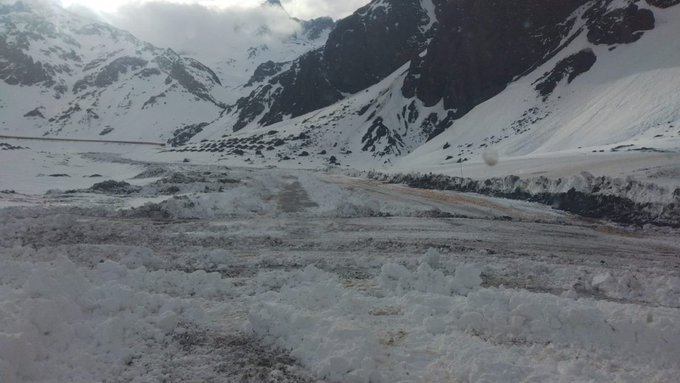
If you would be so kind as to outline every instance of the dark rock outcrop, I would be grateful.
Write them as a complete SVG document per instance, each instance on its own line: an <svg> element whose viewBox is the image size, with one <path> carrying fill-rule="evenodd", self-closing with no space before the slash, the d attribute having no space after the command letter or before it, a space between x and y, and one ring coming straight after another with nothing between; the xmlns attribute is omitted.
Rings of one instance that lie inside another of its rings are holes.
<svg viewBox="0 0 680 383"><path fill-rule="evenodd" d="M555 89L559 83L566 77L569 84L576 78L589 70L595 64L597 57L591 49L585 49L560 61L556 64L554 69L544 74L535 84L535 88L539 93L546 100Z"/></svg>
<svg viewBox="0 0 680 383"><path fill-rule="evenodd" d="M53 71L49 66L42 63L34 61L32 57L24 53L22 49L13 44L8 44L5 38L0 35L0 79L11 85L15 85L30 86L43 83L49 87L53 86L55 82L51 74Z"/></svg>
<svg viewBox="0 0 680 383"><path fill-rule="evenodd" d="M328 80L323 69L323 54L320 49L306 54L295 61L290 69L274 77L266 84L253 91L249 97L240 99L235 106L239 111L238 122L233 126L234 131L238 131L262 115L257 123L264 125L269 125L282 121L284 115L300 116L310 111L327 106L341 99L342 95Z"/></svg>
<svg viewBox="0 0 680 383"><path fill-rule="evenodd" d="M210 124L206 123L201 123L183 127L174 131L173 135L174 137L168 140L168 144L174 147L182 146L189 142L193 137L202 132L205 127Z"/></svg>
<svg viewBox="0 0 680 383"><path fill-rule="evenodd" d="M419 0L382 1L388 5L375 5L375 1L360 9L351 16L339 21L330 35L324 50L324 55L329 81L341 91L353 93L366 88L376 83L416 56L424 47L426 37L420 27L430 21L421 8Z"/></svg>
<svg viewBox="0 0 680 383"><path fill-rule="evenodd" d="M145 60L137 57L121 57L113 61L101 69L94 80L94 85L97 87L102 88L112 84L118 80L120 74L125 74L129 70L136 70L144 67L149 63Z"/></svg>
<svg viewBox="0 0 680 383"><path fill-rule="evenodd" d="M322 17L314 19L300 22L302 27L302 34L306 37L311 40L315 40L321 37L323 32L335 28L335 22L332 18L328 17Z"/></svg>
<svg viewBox="0 0 680 383"><path fill-rule="evenodd" d="M680 0L646 0L647 3L653 6L661 8L667 8L676 5L680 4Z"/></svg>
<svg viewBox="0 0 680 383"><path fill-rule="evenodd" d="M142 188L138 186L135 186L123 181L108 180L100 183L95 184L87 190L92 192L117 195L126 195L135 193L139 192Z"/></svg>
<svg viewBox="0 0 680 383"><path fill-rule="evenodd" d="M24 117L31 117L45 119L45 118L41 110L45 108L42 107L38 107L24 114Z"/></svg>
<svg viewBox="0 0 680 383"><path fill-rule="evenodd" d="M409 83L410 89L406 89L406 93L414 93L429 107L443 100L446 108L456 110L455 116L460 117L477 105L501 92L513 78L539 65L554 54L574 24L575 19L568 17L588 0L497 0L489 1L457 0L448 2L439 12L440 25L419 68L413 69L419 73L419 78Z"/></svg>
<svg viewBox="0 0 680 383"><path fill-rule="evenodd" d="M403 145L403 141L400 135L386 127L382 118L378 117L373 122L366 134L362 137L363 151L376 152L377 148L376 146L378 142L383 139L387 141L382 152L377 154L382 156L389 154L399 154Z"/></svg>
<svg viewBox="0 0 680 383"><path fill-rule="evenodd" d="M282 70L285 64L283 63L276 63L272 61L268 61L263 63L258 66L249 80L245 86L247 87L263 81L269 77L273 76L278 73Z"/></svg>
<svg viewBox="0 0 680 383"><path fill-rule="evenodd" d="M289 69L277 75L261 85L248 96L237 102L238 119L233 128L236 132L261 116L257 122L261 125L269 125L280 121L284 115L295 117L332 104L343 98L343 93L354 93L375 84L418 55L425 47L430 32L423 27L430 21L418 0L375 0L345 19L338 21L324 48L306 54L294 61ZM266 67L261 67L260 74L266 71L271 72L277 68L268 63ZM256 73L257 81L262 77Z"/></svg>
<svg viewBox="0 0 680 383"><path fill-rule="evenodd" d="M588 39L591 43L608 45L617 44L626 44L634 42L640 39L645 31L654 29L655 23L655 18L653 13L647 9L640 9L636 4L631 4L625 8L616 9L599 17L589 26Z"/></svg>

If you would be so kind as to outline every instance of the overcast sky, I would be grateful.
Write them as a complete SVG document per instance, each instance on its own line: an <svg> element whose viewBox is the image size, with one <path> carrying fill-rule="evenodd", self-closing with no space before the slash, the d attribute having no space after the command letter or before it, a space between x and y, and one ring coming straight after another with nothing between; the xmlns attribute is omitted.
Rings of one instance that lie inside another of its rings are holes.
<svg viewBox="0 0 680 383"><path fill-rule="evenodd" d="M144 3L154 2L163 3L188 4L198 4L206 7L222 9L238 9L258 7L264 0L140 0L60 0L65 6L78 5L82 5L100 12L109 13L113 13L123 8L131 6L138 6ZM369 0L281 0L282 4L291 15L302 19L306 19L323 16L330 16L336 19L341 18L348 15L361 6L366 4Z"/></svg>
<svg viewBox="0 0 680 383"><path fill-rule="evenodd" d="M369 2L369 0L280 0L288 14L275 7L262 7L265 0L57 0L72 11L101 19L117 27L130 32L141 39L163 48L169 47L181 53L193 56L209 64L219 61L237 57L251 47L270 43L274 40L280 41L297 31L299 25L290 19L290 16L305 19L328 16L338 19L348 15ZM258 32L264 25L272 32L263 36Z"/></svg>

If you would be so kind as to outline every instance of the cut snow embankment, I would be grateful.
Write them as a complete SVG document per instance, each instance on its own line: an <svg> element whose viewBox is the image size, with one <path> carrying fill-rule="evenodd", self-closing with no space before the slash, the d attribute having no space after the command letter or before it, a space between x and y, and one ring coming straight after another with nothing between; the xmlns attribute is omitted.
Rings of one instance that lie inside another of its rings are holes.
<svg viewBox="0 0 680 383"><path fill-rule="evenodd" d="M523 179L512 175L501 178L479 180L434 174L409 173L405 174L387 174L376 172L367 172L369 178L389 183L402 184L418 188L476 193L498 197L543 203L558 209L591 218L608 219L619 223L640 225L651 224L663 226L680 227L680 187L673 189L650 183L641 182L630 178L624 179L601 176L596 177L589 173L584 172L577 176L552 179L541 177Z"/></svg>

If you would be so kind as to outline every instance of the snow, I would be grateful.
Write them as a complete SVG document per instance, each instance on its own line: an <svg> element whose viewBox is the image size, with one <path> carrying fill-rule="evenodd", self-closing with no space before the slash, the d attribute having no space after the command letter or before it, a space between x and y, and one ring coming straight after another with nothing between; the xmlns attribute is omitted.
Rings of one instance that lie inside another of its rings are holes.
<svg viewBox="0 0 680 383"><path fill-rule="evenodd" d="M507 382L524 381L579 381L583 380L636 381L643 380L664 382L677 374L678 362L675 356L678 345L669 339L680 339L680 333L677 327L678 313L663 309L640 309L634 306L578 300L506 289L480 288L479 270L461 264L454 277L447 277L424 263L414 273L396 264L384 264L380 277L382 290L366 292L345 287L333 274L323 272L311 266L294 274L280 292L270 294L269 300L254 307L249 314L254 331L274 344L288 349L306 365L312 366L317 375L332 381L375 382L441 381ZM569 357L574 351L587 359L582 362ZM447 283L464 287L462 295ZM507 352L499 352L500 345L509 345Z"/></svg>
<svg viewBox="0 0 680 383"><path fill-rule="evenodd" d="M143 267L132 269L112 261L104 261L91 270L82 270L62 254L51 261L23 262L3 258L0 290L3 334L0 338L0 365L4 382L25 382L94 381L103 376L114 376L134 354L142 351L143 343L157 341L175 329L180 320L201 323L205 314L197 301L201 299L213 299L228 296L233 287L217 274L162 271L150 272Z"/></svg>
<svg viewBox="0 0 680 383"><path fill-rule="evenodd" d="M122 154L146 149L114 144L103 144L68 142L49 142L22 140L0 139L0 142L5 142L26 148L21 150L14 150L0 151L0 190L13 190L20 194L28 195L43 194L50 190L68 190L91 187L93 183L112 178L130 178L140 172L140 167L129 164L97 161L86 158L82 154L97 150L105 152ZM92 178L93 174L102 177ZM57 177L51 175L66 175Z"/></svg>
<svg viewBox="0 0 680 383"><path fill-rule="evenodd" d="M331 106L268 127L259 127L255 122L235 134L228 131L234 116L227 116L208 127L194 139L194 149L201 150L199 141L220 142L223 135L243 140L275 130L279 139L306 133L310 142L287 141L284 145L258 155L248 150L242 157L226 153L206 154L206 158L236 165L262 167L274 164L286 168L322 169L332 165L344 168L379 169L390 172L425 171L482 179L513 174L525 177L544 175L552 178L574 176L582 172L624 178L630 175L673 187L678 187L678 152L680 143L677 94L678 42L675 38L679 8L653 9L657 26L636 42L612 47L591 45L583 32L572 40L565 38L566 47L540 67L514 81L499 95L478 106L442 134L428 141L428 134L421 129L422 122L433 113L442 118L447 114L442 103L428 108L416 99L405 98L401 90L410 62L372 87L352 95ZM591 70L577 77L570 84L563 80L545 102L536 92L534 83L561 60L586 48L594 50L598 60ZM365 148L367 134L376 118L381 118L388 131L387 135L377 137L373 147ZM488 166L482 156L494 152L498 158L494 167ZM408 123L404 107L418 111L416 120ZM386 3L375 1L365 11L381 11ZM433 23L433 9L426 0L420 3ZM586 21L578 19L571 31L575 34ZM529 124L519 124L526 117L534 121ZM610 7L621 6L624 2L613 2ZM335 157L339 165L331 164L330 157ZM309 156L298 156L302 150L309 152ZM582 17L582 9L575 12L575 17Z"/></svg>
<svg viewBox="0 0 680 383"><path fill-rule="evenodd" d="M450 192L422 191L344 175L298 170L237 168L214 164L141 161L152 149L117 147L117 153L69 154L71 161L82 161L85 169L121 166L124 172L111 179L131 181L142 188L132 196L80 191L74 195L25 190L19 206L0 209L0 376L3 382L180 381L311 381L352 382L469 381L473 382L572 381L670 382L678 375L680 344L680 248L676 229L650 227L642 229L585 221L537 204ZM165 187L177 187L176 195L161 195Z"/></svg>
<svg viewBox="0 0 680 383"><path fill-rule="evenodd" d="M336 155L342 167L400 172L434 172L488 180L487 187L504 192L557 193L570 190L625 197L642 204L675 203L679 178L678 141L670 126L677 127L678 9L654 10L659 26L633 45L595 49L599 59L592 71L559 88L528 132L487 148L480 145L498 135L538 101L531 83L562 58L587 46L583 38L575 39L565 51L456 122L453 127L432 141L413 128L431 113L444 114L442 103L429 109L415 102L419 115L412 127L403 123L402 109L408 101L400 94L408 64L374 86L318 111L268 127L251 126L229 136L245 138L275 130L276 139L308 133L314 146L308 148L292 140L259 158L238 158L212 153L174 152L146 146L0 139L23 149L0 150L0 382L184 381L309 382L675 382L680 374L680 238L674 227L631 227L577 217L537 204L448 191L422 190L362 178L360 172L329 169L328 157ZM168 126L155 113L172 122L217 118L212 107L176 108L186 95L171 92L152 114L102 112L119 123L111 137L133 139L166 137ZM387 137L376 137L376 151L393 150L386 156L360 150L373 112L403 139L392 147ZM16 111L29 100L53 99L40 89L25 86L0 102L0 108ZM104 104L117 105L121 94L148 95L154 84L139 84L101 97ZM138 188L128 194L89 188L105 180L124 181ZM220 139L225 120L217 120L194 139ZM466 163L458 164L444 159L470 142ZM37 132L6 117L0 131ZM64 133L95 138L99 133L70 125ZM373 1L365 12L389 12L389 2ZM430 25L435 22L433 2L422 0ZM274 49L276 57L298 54L285 44ZM306 148L310 157L281 158ZM626 151L624 146L656 148L661 151ZM45 108L61 110L67 103L59 99ZM96 48L102 41L94 37L83 49Z"/></svg>
<svg viewBox="0 0 680 383"><path fill-rule="evenodd" d="M107 129L106 139L141 141L167 141L175 130L188 125L213 122L219 118L227 105L250 93L251 89L244 86L258 65L267 61L286 62L323 45L330 31L325 29L314 40L302 35L300 22L293 19L283 21L294 34L257 35L253 33L233 39L238 48L225 46L230 56L216 62L203 62L215 70L222 81L214 79L210 70L203 70L201 63L142 41L124 31L70 12L54 4L30 3L31 12L14 12L4 16L0 30L12 44L20 32L28 31L27 48L22 50L35 62L51 65L54 69L54 84L43 83L25 86L0 83L0 93L13 95L0 101L0 134L37 137L45 135L97 139ZM145 61L144 65L123 70L113 75L112 83L104 86L92 85L101 71L116 60L130 57ZM179 74L170 76L170 70L161 65L161 61L182 62ZM250 54L247 47L248 42L266 47ZM38 107L44 117L24 117ZM201 97L189 88L200 88ZM89 85L81 86L84 80L89 80ZM150 71L145 75L141 73L142 68ZM281 17L290 18L284 11Z"/></svg>
<svg viewBox="0 0 680 383"><path fill-rule="evenodd" d="M652 148L677 154L680 142L677 130L678 108L677 83L680 60L678 41L674 37L678 28L680 9L671 7L665 10L653 9L658 24L654 30L646 32L638 42L627 45L618 45L612 51L606 46L594 46L587 42L585 35L581 34L556 56L528 75L513 82L500 94L477 107L456 122L446 132L399 160L397 166L450 172L454 172L458 164L454 163L461 153L473 163L480 163L482 153L489 147L497 151L502 161L515 159L557 156L581 157L595 151L611 152L625 144L630 149ZM591 70L579 76L570 84L561 84L546 102L542 102L534 90L534 82L561 60L585 48L592 48L598 59ZM536 120L520 133L513 132L512 126L531 110ZM452 144L451 148L441 149L446 142ZM454 157L451 161L444 160L448 156Z"/></svg>

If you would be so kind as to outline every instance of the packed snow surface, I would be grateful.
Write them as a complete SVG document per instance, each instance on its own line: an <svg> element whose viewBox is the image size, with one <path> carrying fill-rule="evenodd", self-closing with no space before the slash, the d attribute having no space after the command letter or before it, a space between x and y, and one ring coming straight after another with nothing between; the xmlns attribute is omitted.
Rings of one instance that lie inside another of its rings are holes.
<svg viewBox="0 0 680 383"><path fill-rule="evenodd" d="M680 238L675 228L636 228L583 219L536 204L463 193L414 189L335 173L300 170L238 168L194 163L142 161L144 149L108 145L96 153L79 154L61 144L32 142L12 145L33 147L2 152L26 165L23 172L4 165L0 169L0 340L0 382L316 382L675 382L680 374ZM69 177L49 177L62 172Z"/></svg>

